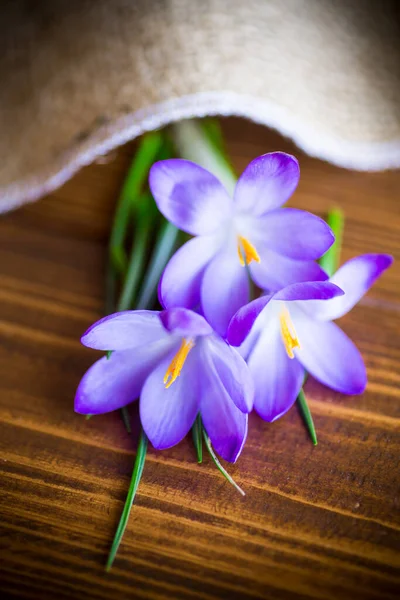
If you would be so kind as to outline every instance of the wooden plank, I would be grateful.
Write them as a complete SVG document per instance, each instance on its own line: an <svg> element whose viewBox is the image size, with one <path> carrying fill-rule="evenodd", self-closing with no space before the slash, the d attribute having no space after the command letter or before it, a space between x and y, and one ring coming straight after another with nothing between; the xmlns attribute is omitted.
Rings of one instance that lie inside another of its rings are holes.
<svg viewBox="0 0 400 600"><path fill-rule="evenodd" d="M398 260L353 312L342 319L342 326L362 350L368 368L369 386L363 397L346 397L332 392L310 379L306 389L319 435L319 446L311 446L296 408L278 422L270 425L251 415L249 440L238 464L229 470L248 494L243 499L222 479L209 460L199 467L189 439L170 451L150 451L132 517L113 569L107 576L103 567L124 500L132 468L135 440L126 433L117 413L86 420L73 412L73 395L80 378L97 354L79 345L79 335L102 313L104 264L108 233L115 199L135 144L122 147L111 162L89 166L54 194L0 219L0 434L1 459L0 520L1 540L0 589L7 598L47 598L100 600L110 598L198 599L239 598L363 600L398 597L400 574L399 546L400 286L400 172L365 174L343 170L300 153L291 143L272 132L239 119L224 120L224 130L235 165L240 172L251 158L277 148L299 156L302 180L290 204L322 215L335 203L346 212L343 260L364 252L391 252Z"/></svg>

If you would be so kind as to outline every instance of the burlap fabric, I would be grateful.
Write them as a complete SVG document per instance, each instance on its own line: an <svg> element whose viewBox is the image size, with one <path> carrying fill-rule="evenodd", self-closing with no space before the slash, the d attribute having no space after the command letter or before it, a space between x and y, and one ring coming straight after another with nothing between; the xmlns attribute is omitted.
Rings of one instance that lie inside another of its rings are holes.
<svg viewBox="0 0 400 600"><path fill-rule="evenodd" d="M399 1L395 0L34 0L4 0L0 5L0 212L35 198L58 186L83 165L143 132L186 117L215 114L240 115L280 130L308 153L349 168L377 170L400 165L400 44Z"/></svg>

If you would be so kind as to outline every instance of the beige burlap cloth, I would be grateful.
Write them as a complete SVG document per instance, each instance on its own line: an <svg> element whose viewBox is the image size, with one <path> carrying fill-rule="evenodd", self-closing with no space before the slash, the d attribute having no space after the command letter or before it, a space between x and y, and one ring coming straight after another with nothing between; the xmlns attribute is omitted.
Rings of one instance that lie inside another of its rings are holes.
<svg viewBox="0 0 400 600"><path fill-rule="evenodd" d="M304 151L345 167L376 170L400 166L400 47L399 0L372 0L2 0L0 14L0 212L34 199L60 185L83 165L145 131L183 118L215 114L243 116L274 128L293 139Z"/></svg>

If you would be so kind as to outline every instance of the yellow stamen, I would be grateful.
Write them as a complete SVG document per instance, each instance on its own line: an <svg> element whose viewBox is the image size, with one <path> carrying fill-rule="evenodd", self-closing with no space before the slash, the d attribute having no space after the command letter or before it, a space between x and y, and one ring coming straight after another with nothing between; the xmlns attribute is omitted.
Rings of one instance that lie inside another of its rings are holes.
<svg viewBox="0 0 400 600"><path fill-rule="evenodd" d="M181 345L178 351L172 360L167 370L163 380L166 389L170 387L179 376L183 367L187 357L190 351L195 345L192 339L187 340L183 337Z"/></svg>
<svg viewBox="0 0 400 600"><path fill-rule="evenodd" d="M280 314L280 322L281 334L284 345L289 358L293 359L294 355L293 348L300 348L300 344L294 327L288 311L285 307Z"/></svg>
<svg viewBox="0 0 400 600"><path fill-rule="evenodd" d="M240 264L243 266L250 264L253 260L260 264L260 258L255 247L245 238L241 236L238 236L238 252Z"/></svg>

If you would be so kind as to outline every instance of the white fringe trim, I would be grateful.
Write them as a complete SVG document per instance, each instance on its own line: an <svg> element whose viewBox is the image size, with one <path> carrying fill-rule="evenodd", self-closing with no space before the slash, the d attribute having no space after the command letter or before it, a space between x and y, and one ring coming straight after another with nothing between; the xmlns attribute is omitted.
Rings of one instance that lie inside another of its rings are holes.
<svg viewBox="0 0 400 600"><path fill-rule="evenodd" d="M323 159L345 168L370 171L376 171L400 167L400 140L378 143L366 143L350 142L313 130L305 123L301 122L284 108L271 102L232 92L207 92L173 99L154 105L117 119L113 124L100 127L73 152L64 154L60 159L38 175L32 176L0 189L0 212L5 212L22 204L33 201L59 187L76 173L82 167L91 163L97 158L144 133L183 119L216 115L244 117L277 130L282 134L290 138L309 155Z"/></svg>

